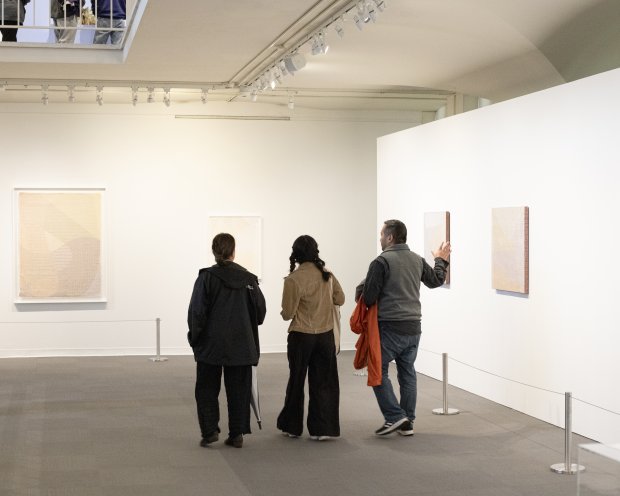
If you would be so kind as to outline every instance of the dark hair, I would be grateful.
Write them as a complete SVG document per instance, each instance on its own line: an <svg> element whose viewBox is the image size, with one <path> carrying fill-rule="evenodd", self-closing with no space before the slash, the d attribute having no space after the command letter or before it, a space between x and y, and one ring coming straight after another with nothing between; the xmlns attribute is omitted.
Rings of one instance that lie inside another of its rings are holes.
<svg viewBox="0 0 620 496"><path fill-rule="evenodd" d="M225 265L233 255L235 251L235 239L231 234L225 233L220 233L213 238L212 245L212 250L216 263L221 266Z"/></svg>
<svg viewBox="0 0 620 496"><path fill-rule="evenodd" d="M394 239L394 244L401 244L406 243L407 239L407 229L404 223L398 220L393 219L384 221L384 231L385 235L392 235Z"/></svg>
<svg viewBox="0 0 620 496"><path fill-rule="evenodd" d="M295 240L292 247L292 253L289 258L290 262L290 273L294 271L296 263L300 264L306 262L311 262L320 270L324 281L328 281L331 275L330 273L324 269L326 263L318 257L319 252L318 245L314 238L308 235L302 235Z"/></svg>

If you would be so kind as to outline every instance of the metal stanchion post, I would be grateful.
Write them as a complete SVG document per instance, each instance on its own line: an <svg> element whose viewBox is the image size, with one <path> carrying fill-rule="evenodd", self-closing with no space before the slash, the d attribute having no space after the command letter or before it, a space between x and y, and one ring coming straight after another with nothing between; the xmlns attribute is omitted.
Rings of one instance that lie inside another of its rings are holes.
<svg viewBox="0 0 620 496"><path fill-rule="evenodd" d="M564 463L553 464L550 468L554 473L571 475L585 470L585 467L581 465L571 463L572 453L572 393L566 391L565 396L565 458Z"/></svg>
<svg viewBox="0 0 620 496"><path fill-rule="evenodd" d="M161 357L160 352L160 328L161 320L160 318L156 318L156 355L155 357L151 357L150 360L154 362L163 362L168 360L169 359L165 357Z"/></svg>
<svg viewBox="0 0 620 496"><path fill-rule="evenodd" d="M438 415L454 415L460 412L458 409L448 408L447 390L448 380L448 356L447 352L442 354L443 376L443 408L433 409L432 413Z"/></svg>

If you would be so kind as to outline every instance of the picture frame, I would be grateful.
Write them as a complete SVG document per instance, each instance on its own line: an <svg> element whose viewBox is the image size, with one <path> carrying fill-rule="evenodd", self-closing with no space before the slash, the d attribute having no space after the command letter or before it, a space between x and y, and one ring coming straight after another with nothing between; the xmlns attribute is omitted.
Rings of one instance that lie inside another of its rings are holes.
<svg viewBox="0 0 620 496"><path fill-rule="evenodd" d="M80 303L107 302L107 280L105 226L105 188L14 188L13 228L14 234L15 290L14 302L18 304L41 303Z"/></svg>

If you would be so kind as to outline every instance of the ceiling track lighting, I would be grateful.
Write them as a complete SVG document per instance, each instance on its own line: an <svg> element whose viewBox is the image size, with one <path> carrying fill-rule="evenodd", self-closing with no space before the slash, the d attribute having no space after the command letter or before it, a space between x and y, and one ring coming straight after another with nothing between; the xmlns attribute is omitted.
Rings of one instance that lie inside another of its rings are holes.
<svg viewBox="0 0 620 496"><path fill-rule="evenodd" d="M206 104L208 99L208 90L204 88L201 91L201 100L202 104Z"/></svg>
<svg viewBox="0 0 620 496"><path fill-rule="evenodd" d="M136 86L132 86L131 90L132 90L131 100L134 107L137 106L138 100L138 87Z"/></svg>
<svg viewBox="0 0 620 496"><path fill-rule="evenodd" d="M154 97L153 92L154 94L154 87L149 87L147 88L148 94L147 99L147 103L153 103L154 101Z"/></svg>
<svg viewBox="0 0 620 496"><path fill-rule="evenodd" d="M294 100L294 99L293 95L290 95L289 98L287 106L289 110L294 110L295 105Z"/></svg>
<svg viewBox="0 0 620 496"><path fill-rule="evenodd" d="M308 35L298 46L268 67L251 82L246 84L256 92L264 91L269 88L274 89L277 84L282 84L282 78L288 75L292 75L306 65L305 57L297 51L306 44L310 44L310 50L313 55L326 54L329 49L326 36L326 30L332 25L338 37L343 38L345 33L344 26L346 16L351 15L356 27L361 31L366 23L377 21L377 12L384 12L386 5L385 0L361 0L342 11L318 29Z"/></svg>

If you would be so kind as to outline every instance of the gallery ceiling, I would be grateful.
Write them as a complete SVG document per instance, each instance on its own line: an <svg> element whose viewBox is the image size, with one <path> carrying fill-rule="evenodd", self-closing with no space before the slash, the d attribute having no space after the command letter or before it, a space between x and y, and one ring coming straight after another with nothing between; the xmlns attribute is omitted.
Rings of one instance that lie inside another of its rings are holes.
<svg viewBox="0 0 620 496"><path fill-rule="evenodd" d="M620 1L611 0L386 0L384 12L377 11L376 22L367 22L360 31L354 24L355 2L336 0L238 0L231 2L208 0L186 0L182 3L162 0L139 1L136 5L141 16L122 54L86 47L70 48L24 44L0 46L0 83L6 80L8 91L0 92L0 103L40 100L40 82L47 81L51 87L70 81L124 87L139 86L142 94L150 83L160 91L164 84L171 88L174 105L199 98L199 87L208 87L211 99L232 102L250 97L245 89L263 70L344 11L353 8L344 18L344 37L337 36L333 23L325 31L329 52L312 56L309 42L298 48L306 56L307 65L293 76L284 76L281 87L259 93L258 100L284 104L294 96L297 106L338 109L358 108L436 110L449 94L458 93L500 101L608 70L620 66ZM10 83L22 83L20 89Z"/></svg>

